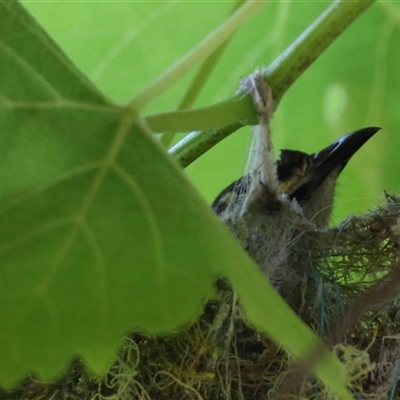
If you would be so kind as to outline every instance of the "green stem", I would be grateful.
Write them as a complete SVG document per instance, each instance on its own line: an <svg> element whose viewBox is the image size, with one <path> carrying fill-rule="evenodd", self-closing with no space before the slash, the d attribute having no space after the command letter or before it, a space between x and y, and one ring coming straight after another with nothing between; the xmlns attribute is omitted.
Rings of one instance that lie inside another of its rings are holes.
<svg viewBox="0 0 400 400"><path fill-rule="evenodd" d="M372 4L374 0L349 1L341 0L332 3L296 40L274 61L265 70L266 79L272 89L276 106L289 88L320 54L364 11ZM219 126L224 119L229 119L227 125L219 129L200 132L193 132L172 148L169 153L179 162L182 167L186 167L220 141L241 127L254 122L255 112L254 107L249 107L250 95L244 96L243 93L240 97L236 96L224 103L226 105L233 105L240 110L239 117L234 120L227 118L228 114L221 115L218 120L214 119L215 126ZM162 121L157 121L157 116L153 116L149 126L158 124ZM196 110L192 110L191 121L197 121ZM221 103L208 108L210 112ZM181 131L184 126L180 125ZM173 128L170 124L169 129Z"/></svg>
<svg viewBox="0 0 400 400"><path fill-rule="evenodd" d="M190 86L178 106L178 110L186 109L190 108L198 96L205 83L217 64L225 49L230 40L233 38L234 31L231 36L215 50L210 54L206 60L204 60ZM246 0L237 0L234 5L232 11L231 9L230 15L237 11L243 4Z"/></svg>
<svg viewBox="0 0 400 400"><path fill-rule="evenodd" d="M234 32L238 29L249 19L254 15L266 4L267 0L261 0L257 1L248 1L241 7L237 11L190 52L152 82L149 86L130 101L128 108L137 113L152 101L157 98L178 80L194 66L203 60L232 36Z"/></svg>
<svg viewBox="0 0 400 400"><path fill-rule="evenodd" d="M220 46L209 55L202 63L191 84L178 105L177 110L189 109L193 104L213 71L224 52L229 42L233 38L231 36ZM175 134L162 134L161 140L165 147L169 146L173 140ZM231 15L243 4L245 0L237 0L234 5L230 15Z"/></svg>
<svg viewBox="0 0 400 400"><path fill-rule="evenodd" d="M189 165L195 160L226 137L243 126L243 122L237 122L217 130L201 131L194 131L190 133L168 151L180 164L184 168Z"/></svg>
<svg viewBox="0 0 400 400"><path fill-rule="evenodd" d="M284 94L289 88L299 77L343 31L363 12L374 3L374 0L362 0L354 1L340 0L334 2L279 56L275 61L270 64L266 70L266 75L268 82L272 88L276 105Z"/></svg>
<svg viewBox="0 0 400 400"><path fill-rule="evenodd" d="M190 108L198 96L205 83L211 74L224 51L228 43L231 38L230 38L219 47L203 62L198 71L198 72L192 82L192 84L187 90L178 107L179 110L186 109Z"/></svg>

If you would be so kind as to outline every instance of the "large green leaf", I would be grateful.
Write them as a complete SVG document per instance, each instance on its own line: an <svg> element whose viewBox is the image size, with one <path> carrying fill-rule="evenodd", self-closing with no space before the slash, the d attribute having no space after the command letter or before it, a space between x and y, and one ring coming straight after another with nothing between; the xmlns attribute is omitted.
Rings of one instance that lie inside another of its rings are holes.
<svg viewBox="0 0 400 400"><path fill-rule="evenodd" d="M17 2L2 2L0 6L0 52L2 58L0 80L0 145L2 161L0 165L0 313L0 382L8 386L32 371L44 379L52 379L59 374L73 356L79 354L94 371L103 372L115 352L122 335L131 329L161 333L169 332L191 321L199 312L217 277L227 276L237 290L252 322L289 350L297 358L306 357L317 341L310 329L304 326L272 288L204 202L176 164L172 162L151 135L142 120L127 109L114 105L97 91ZM329 384L345 396L345 391L335 380L340 369L339 361L332 358L316 371ZM296 341L291 337L296 330Z"/></svg>
<svg viewBox="0 0 400 400"><path fill-rule="evenodd" d="M156 332L166 332L192 319L211 290L214 278L236 258L239 249L233 250L232 258L219 256L218 238L227 234L175 165L168 161L164 153L150 136L124 110L107 102L69 62L32 19L15 3L1 3L1 29L2 69L0 87L2 99L0 114L2 161L0 170L1 188L1 239L0 254L1 272L0 305L2 317L0 335L1 381L10 383L32 370L47 378L56 376L74 354L81 353L95 370L103 369L111 357L123 333L133 328Z"/></svg>

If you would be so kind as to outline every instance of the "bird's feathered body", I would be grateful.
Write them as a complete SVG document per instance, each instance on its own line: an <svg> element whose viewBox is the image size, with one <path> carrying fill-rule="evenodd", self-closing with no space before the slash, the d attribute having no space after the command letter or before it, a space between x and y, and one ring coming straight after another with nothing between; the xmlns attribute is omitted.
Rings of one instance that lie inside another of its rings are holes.
<svg viewBox="0 0 400 400"><path fill-rule="evenodd" d="M277 288L287 293L310 273L303 273L307 268L307 243L302 243L302 231L327 227L331 215L337 178L347 163L357 150L377 132L380 128L365 128L346 135L324 149L316 153L308 154L300 151L284 150L280 151L280 158L276 163L276 174L279 187L278 193L268 187L268 182L260 182L256 196L252 196L251 204L247 201L254 179L259 179L257 174L248 174L234 182L222 191L213 202L212 208L228 226L247 251ZM289 259L292 267L288 267Z"/></svg>

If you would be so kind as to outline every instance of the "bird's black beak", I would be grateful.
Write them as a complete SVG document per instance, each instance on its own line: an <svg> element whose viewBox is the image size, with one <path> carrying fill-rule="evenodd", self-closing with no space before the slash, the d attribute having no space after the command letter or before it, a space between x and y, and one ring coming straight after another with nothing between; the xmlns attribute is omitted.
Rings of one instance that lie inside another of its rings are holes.
<svg viewBox="0 0 400 400"><path fill-rule="evenodd" d="M341 172L351 158L374 134L381 129L377 127L367 127L348 134L342 137L329 146L314 155L313 159L313 163L315 166L314 177L318 182L314 182L318 185L332 172L336 170L338 174Z"/></svg>
<svg viewBox="0 0 400 400"><path fill-rule="evenodd" d="M329 175L334 174L331 178L335 181L342 170L350 159L374 134L380 130L380 128L374 127L368 127L348 134L339 139L329 146L319 152L312 155L312 167L306 175L304 180L300 180L299 183L289 195L291 199L296 198L300 203L309 199L312 195L316 193L318 187L325 182L326 183Z"/></svg>

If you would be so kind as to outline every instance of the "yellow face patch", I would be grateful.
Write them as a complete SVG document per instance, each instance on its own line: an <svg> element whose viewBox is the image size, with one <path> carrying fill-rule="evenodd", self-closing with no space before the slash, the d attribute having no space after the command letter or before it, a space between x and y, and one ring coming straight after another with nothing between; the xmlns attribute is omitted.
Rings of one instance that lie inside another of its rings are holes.
<svg viewBox="0 0 400 400"><path fill-rule="evenodd" d="M294 182L290 179L288 180L280 183L280 187L281 186L283 192L286 194L290 192L290 188L292 187Z"/></svg>
<svg viewBox="0 0 400 400"><path fill-rule="evenodd" d="M293 169L291 176L285 180L280 182L281 190L286 194L290 194L300 186L306 182L309 175L310 167L312 166L312 162L310 158L305 158L300 165Z"/></svg>

